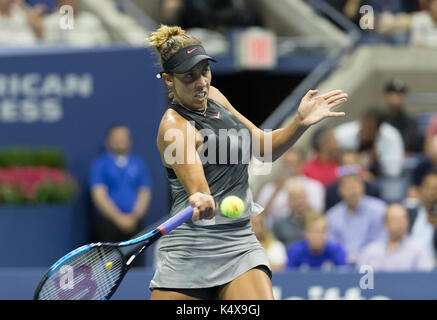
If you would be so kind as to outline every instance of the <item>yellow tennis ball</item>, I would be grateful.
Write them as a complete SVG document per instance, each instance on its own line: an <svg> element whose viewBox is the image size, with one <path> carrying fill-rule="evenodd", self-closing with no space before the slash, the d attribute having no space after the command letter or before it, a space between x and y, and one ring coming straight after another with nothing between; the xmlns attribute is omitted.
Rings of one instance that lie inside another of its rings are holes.
<svg viewBox="0 0 437 320"><path fill-rule="evenodd" d="M244 210L245 208L244 203L239 197L235 196L226 196L222 201L220 207L222 214L230 218L238 218Z"/></svg>
<svg viewBox="0 0 437 320"><path fill-rule="evenodd" d="M105 268L108 269L108 270L112 268L113 264L112 262L109 262L105 264Z"/></svg>

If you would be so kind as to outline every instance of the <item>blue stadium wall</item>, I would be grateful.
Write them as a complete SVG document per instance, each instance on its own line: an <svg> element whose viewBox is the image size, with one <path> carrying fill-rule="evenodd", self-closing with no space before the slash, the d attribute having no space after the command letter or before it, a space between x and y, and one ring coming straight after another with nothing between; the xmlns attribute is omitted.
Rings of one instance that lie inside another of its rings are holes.
<svg viewBox="0 0 437 320"><path fill-rule="evenodd" d="M88 179L89 170L93 159L104 150L104 134L109 125L120 121L130 127L133 140L133 152L139 155L148 165L152 183L152 203L145 219L145 224L151 224L166 214L168 210L168 193L165 174L156 145L156 135L160 119L165 110L165 87L156 77L156 60L153 54L145 48L112 47L97 49L38 48L24 51L4 50L0 53L0 148L19 147L47 147L59 149L65 153L67 169L78 181L80 190L73 202L65 206L48 206L22 207L0 206L0 250L3 254L0 260L0 267L47 267L68 251L89 241L91 215Z"/></svg>

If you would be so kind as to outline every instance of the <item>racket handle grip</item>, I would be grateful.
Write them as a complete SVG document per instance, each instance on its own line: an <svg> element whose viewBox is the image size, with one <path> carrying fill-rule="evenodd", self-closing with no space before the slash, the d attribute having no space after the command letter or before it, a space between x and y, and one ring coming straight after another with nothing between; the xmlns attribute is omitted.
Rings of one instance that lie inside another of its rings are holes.
<svg viewBox="0 0 437 320"><path fill-rule="evenodd" d="M161 225L161 233L163 230L164 234L168 233L191 218L193 213L193 209L195 209L191 206L189 206L178 213L169 219Z"/></svg>

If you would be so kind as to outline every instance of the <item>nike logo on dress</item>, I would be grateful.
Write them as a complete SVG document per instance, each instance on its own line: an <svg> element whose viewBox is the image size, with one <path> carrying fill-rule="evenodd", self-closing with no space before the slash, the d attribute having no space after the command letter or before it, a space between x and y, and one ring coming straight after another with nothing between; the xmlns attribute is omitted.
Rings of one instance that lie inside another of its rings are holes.
<svg viewBox="0 0 437 320"><path fill-rule="evenodd" d="M219 113L215 116L213 117L219 119L220 119L220 112L217 112Z"/></svg>
<svg viewBox="0 0 437 320"><path fill-rule="evenodd" d="M196 48L194 48L190 50L187 50L187 54L190 54L196 50L198 49Z"/></svg>

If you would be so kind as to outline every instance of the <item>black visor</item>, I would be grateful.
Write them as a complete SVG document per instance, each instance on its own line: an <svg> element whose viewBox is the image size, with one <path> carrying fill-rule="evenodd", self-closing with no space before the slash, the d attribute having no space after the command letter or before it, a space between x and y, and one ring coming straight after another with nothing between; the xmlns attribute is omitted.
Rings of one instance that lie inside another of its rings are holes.
<svg viewBox="0 0 437 320"><path fill-rule="evenodd" d="M187 72L200 62L204 60L208 60L216 62L213 58L207 55L205 49L200 45L196 45L192 46L189 46L181 49L177 52L169 59L163 63L163 68L164 70L160 73L179 73L179 74Z"/></svg>

